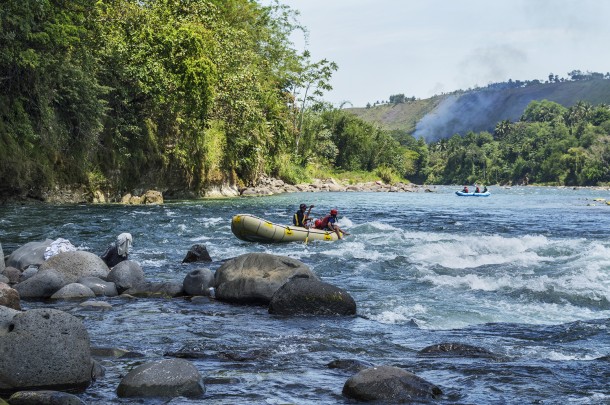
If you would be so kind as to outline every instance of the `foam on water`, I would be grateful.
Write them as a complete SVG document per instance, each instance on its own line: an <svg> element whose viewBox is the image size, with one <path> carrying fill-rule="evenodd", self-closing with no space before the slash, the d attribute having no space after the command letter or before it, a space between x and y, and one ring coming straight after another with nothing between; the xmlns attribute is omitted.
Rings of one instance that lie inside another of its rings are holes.
<svg viewBox="0 0 610 405"><path fill-rule="evenodd" d="M480 267L486 265L516 264L520 266L527 267L549 259L541 256L535 251L542 246L546 246L548 242L544 236L529 236L510 238L495 235L489 236L467 236L455 235L451 238L434 240L427 236L409 249L408 253L413 260L429 266L439 265L451 269L463 269Z"/></svg>

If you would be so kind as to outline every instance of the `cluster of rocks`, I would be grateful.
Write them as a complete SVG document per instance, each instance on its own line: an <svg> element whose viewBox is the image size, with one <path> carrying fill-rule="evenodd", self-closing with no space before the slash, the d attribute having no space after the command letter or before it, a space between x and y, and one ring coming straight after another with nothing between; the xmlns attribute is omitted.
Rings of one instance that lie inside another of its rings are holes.
<svg viewBox="0 0 610 405"><path fill-rule="evenodd" d="M154 205L163 204L164 202L163 196L161 192L156 190L149 190L139 195L133 195L130 193L123 195L120 200L120 203L126 205ZM100 190L95 190L93 193L92 203L101 204L109 203L111 200Z"/></svg>
<svg viewBox="0 0 610 405"><path fill-rule="evenodd" d="M159 283L146 280L144 271L137 262L126 260L109 269L99 257L87 251L61 252L44 261L44 252L51 240L40 242L30 242L14 251L0 266L0 353L0 395L10 395L11 403L83 403L79 398L61 390L82 391L95 380L104 377L104 368L93 359L88 332L80 319L68 313L52 308L21 310L21 300L44 299L50 304L59 300L82 300L84 305L106 309L112 308L105 300L95 301L95 297L167 297L192 296L193 301L198 297L213 297L217 300L235 304L268 305L269 313L277 315L319 315L352 316L356 314L356 303L346 291L322 281L305 264L292 258L261 253L246 254L227 261L214 273L206 268L198 268L189 272L181 283ZM186 359L172 358L140 364L123 377L116 389L118 397L201 397L205 391L204 381L196 367ZM182 262L210 262L211 258L203 245L193 245ZM4 256L0 244L0 258Z"/></svg>
<svg viewBox="0 0 610 405"><path fill-rule="evenodd" d="M293 258L262 253L245 254L226 261L214 273L206 268L197 268L187 274L182 283L158 283L147 281L143 270L137 262L126 260L109 269L99 257L84 251L62 252L46 260L42 257L44 248L50 241L28 243L11 254L6 261L0 259L0 353L0 395L11 395L8 402L17 404L50 403L83 404L77 396L63 391L78 392L87 388L94 380L104 378L105 370L94 357L132 357L141 355L114 348L91 348L88 332L79 318L57 309L46 308L21 311L21 299L46 298L49 303L59 299L79 299L91 303L102 303L111 308L105 301L90 301L96 297L126 296L131 297L167 297L190 296L193 301L203 298L244 305L268 305L268 313L278 316L320 315L325 316L355 316L356 304L351 295L342 289L322 281L307 265ZM341 390L345 396L360 401L383 401L388 404L437 399L443 395L439 387L399 367L388 365L372 365L358 360L340 359L327 364L328 368L341 369L350 374ZM187 358L197 358L197 354L184 349L178 352L165 353L166 359L140 362L123 377L116 388L117 396L123 398L171 398L178 397L201 398L206 390L205 381L197 368ZM418 356L451 357L457 356L496 359L500 358L485 349L454 343L445 343L424 348ZM208 262L212 260L204 245L193 245L182 262ZM0 244L0 258L4 256Z"/></svg>
<svg viewBox="0 0 610 405"><path fill-rule="evenodd" d="M255 187L246 187L239 190L241 196L262 196L295 192L414 192L423 191L430 192L430 189L410 183L403 183L387 184L381 181L368 182L355 184L350 184L347 182L339 182L334 179L316 179L311 183L306 183L294 185L288 184L279 179L263 177Z"/></svg>
<svg viewBox="0 0 610 405"><path fill-rule="evenodd" d="M311 183L305 183L294 185L286 183L280 179L263 176L257 181L256 185L247 187L239 187L226 183L218 185L212 185L205 189L204 194L206 198L220 198L244 196L267 196L277 194L297 192L416 192L423 191L430 192L430 189L410 183L401 183L387 184L381 181L375 181L353 184L346 180L338 181L332 178L326 179L316 179ZM97 204L103 204L115 202L126 205L155 205L165 203L162 191L152 190L123 194L125 195L110 196L100 190L96 190L91 193L83 187L68 188L49 190L41 195L41 200L58 203L80 203L91 202ZM193 194L190 198L197 198Z"/></svg>

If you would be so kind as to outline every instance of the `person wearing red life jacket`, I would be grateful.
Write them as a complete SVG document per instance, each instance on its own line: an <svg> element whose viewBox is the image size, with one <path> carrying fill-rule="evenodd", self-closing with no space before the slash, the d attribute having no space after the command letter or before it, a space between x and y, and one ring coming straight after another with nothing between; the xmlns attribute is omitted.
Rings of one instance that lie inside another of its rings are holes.
<svg viewBox="0 0 610 405"><path fill-rule="evenodd" d="M337 221L338 209L332 209L329 214L321 219L315 221L315 227L318 229L322 229L336 232L339 239L342 239L343 235L348 235L350 234L344 231L338 226Z"/></svg>

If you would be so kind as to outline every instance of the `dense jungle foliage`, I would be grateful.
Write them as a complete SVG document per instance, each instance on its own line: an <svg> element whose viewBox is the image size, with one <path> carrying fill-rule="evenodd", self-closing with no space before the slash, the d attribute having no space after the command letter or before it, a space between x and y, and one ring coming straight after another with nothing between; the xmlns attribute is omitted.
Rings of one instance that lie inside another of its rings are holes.
<svg viewBox="0 0 610 405"><path fill-rule="evenodd" d="M311 174L368 171L388 182L404 179L430 183L514 183L595 184L609 182L610 109L581 103L569 108L545 101L531 103L520 122L500 122L494 132L457 136L429 144L401 131L387 132L344 110L333 108L322 99L337 66L328 60L312 61L309 53L297 51L289 38L296 31L306 31L297 22L298 13L277 3L265 8L252 0L0 0L0 195L35 195L42 189L76 184L115 195L143 187L158 187L169 196L186 192L201 196L210 185L228 183L241 185L252 184L264 173L294 183L308 180Z"/></svg>
<svg viewBox="0 0 610 405"><path fill-rule="evenodd" d="M463 137L457 135L429 144L422 173L426 182L444 184L471 184L475 182L490 184L527 184L568 185L602 185L610 183L610 106L602 104L595 106L581 101L568 108L554 102L544 100L531 102L518 122L500 121L492 134L487 132L475 133L471 132Z"/></svg>
<svg viewBox="0 0 610 405"><path fill-rule="evenodd" d="M278 4L266 8L250 0L25 0L21 1L1 0L0 5L0 163L1 189L3 193L21 193L54 185L85 184L92 188L120 191L143 185L197 191L214 182L251 183L262 173L277 174L278 170L303 161L295 158L304 154L301 129L306 121L306 112L317 105L336 65L326 60L313 63L307 53L297 53L289 39L292 32L301 29L292 10Z"/></svg>

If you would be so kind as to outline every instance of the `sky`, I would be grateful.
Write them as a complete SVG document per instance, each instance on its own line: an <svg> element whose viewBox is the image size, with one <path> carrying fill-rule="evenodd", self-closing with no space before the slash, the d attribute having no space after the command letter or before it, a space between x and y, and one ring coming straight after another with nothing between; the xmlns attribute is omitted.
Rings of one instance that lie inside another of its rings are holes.
<svg viewBox="0 0 610 405"><path fill-rule="evenodd" d="M337 106L347 102L356 107L389 99L389 95L400 94L424 99L434 95L509 80L547 80L550 73L566 78L571 70L576 70L606 73L610 71L610 1L602 0L278 0L300 12L299 21L310 31L307 46L301 33L293 38L296 49L309 49L313 60L327 59L338 64L339 68L331 80L332 89L323 98Z"/></svg>

